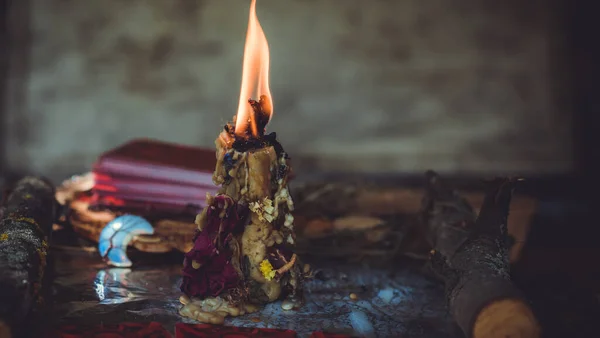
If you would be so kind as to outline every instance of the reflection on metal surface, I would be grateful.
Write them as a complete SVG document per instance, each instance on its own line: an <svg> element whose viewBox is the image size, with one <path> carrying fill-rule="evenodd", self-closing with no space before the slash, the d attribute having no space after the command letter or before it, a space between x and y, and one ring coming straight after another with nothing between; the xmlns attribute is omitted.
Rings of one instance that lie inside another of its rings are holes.
<svg viewBox="0 0 600 338"><path fill-rule="evenodd" d="M132 263L127 256L126 252L129 242L137 235L149 235L155 233L152 225L142 217L131 215L124 215L118 217L106 224L100 235L98 247L100 254L106 261L110 265L118 267L130 267Z"/></svg>
<svg viewBox="0 0 600 338"><path fill-rule="evenodd" d="M133 293L127 290L127 276L131 271L130 269L116 268L99 270L94 281L94 287L97 297L101 304L116 304L126 302L131 300L136 297Z"/></svg>
<svg viewBox="0 0 600 338"><path fill-rule="evenodd" d="M306 285L307 304L297 311L283 312L280 303L269 304L259 313L226 320L227 326L286 328L297 331L299 337L308 337L316 328L352 334L376 332L379 337L461 337L447 311L441 286L408 269L400 268L381 269L371 268L357 264L336 264L322 261L312 265L321 270L319 279L313 280ZM178 316L181 276L181 258L178 254L161 261L157 256L141 256L133 269L105 268L96 254L81 250L56 250L57 270L55 305L55 323L116 324L124 322L145 322L158 321L172 333L177 322L191 322ZM354 292L358 297L354 301L348 296ZM366 315L368 323L363 320Z"/></svg>
<svg viewBox="0 0 600 338"><path fill-rule="evenodd" d="M105 299L105 294L104 292L105 288L102 279L97 277L97 280L94 282L95 286L95 290L99 300L102 301Z"/></svg>

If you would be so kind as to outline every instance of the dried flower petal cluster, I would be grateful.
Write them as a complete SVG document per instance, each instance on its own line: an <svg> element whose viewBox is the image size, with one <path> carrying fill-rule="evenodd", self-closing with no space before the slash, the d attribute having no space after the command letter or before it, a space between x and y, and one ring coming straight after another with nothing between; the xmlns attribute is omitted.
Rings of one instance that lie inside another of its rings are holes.
<svg viewBox="0 0 600 338"><path fill-rule="evenodd" d="M261 262L260 266L260 270L263 275L267 281L271 281L275 276L277 272L273 269L273 265L271 263L268 259L266 259Z"/></svg>
<svg viewBox="0 0 600 338"><path fill-rule="evenodd" d="M217 296L224 290L236 287L240 281L236 270L231 262L232 254L229 243L234 233L243 231L243 225L240 221L243 210L238 210L238 204L226 195L218 195L212 199L212 204L206 210L205 224L197 233L194 239L194 247L185 255L181 290L187 295L195 297L212 297Z"/></svg>

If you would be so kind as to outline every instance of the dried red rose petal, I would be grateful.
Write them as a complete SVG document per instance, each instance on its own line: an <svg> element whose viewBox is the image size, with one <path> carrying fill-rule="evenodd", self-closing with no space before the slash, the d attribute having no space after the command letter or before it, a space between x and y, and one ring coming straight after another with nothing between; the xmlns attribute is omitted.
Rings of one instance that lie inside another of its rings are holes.
<svg viewBox="0 0 600 338"><path fill-rule="evenodd" d="M217 296L223 292L238 285L240 278L231 263L232 253L227 244L233 232L243 226L238 213L240 207L229 197L225 195L217 195L207 210L207 217L204 229L197 234L194 239L194 247L185 255L181 291L189 296L202 298L212 296Z"/></svg>
<svg viewBox="0 0 600 338"><path fill-rule="evenodd" d="M298 337L295 331L287 330L264 328L230 327L228 326L204 324L193 324L177 323L175 329L175 338L210 337L231 337L242 338L261 337L266 338L270 337L291 338Z"/></svg>
<svg viewBox="0 0 600 338"><path fill-rule="evenodd" d="M49 338L79 338L100 337L131 338L129 337L150 338L171 338L172 336L160 323L156 322L144 323L125 322L118 324L112 324L92 325L78 324L62 325L54 329L50 329L44 337Z"/></svg>

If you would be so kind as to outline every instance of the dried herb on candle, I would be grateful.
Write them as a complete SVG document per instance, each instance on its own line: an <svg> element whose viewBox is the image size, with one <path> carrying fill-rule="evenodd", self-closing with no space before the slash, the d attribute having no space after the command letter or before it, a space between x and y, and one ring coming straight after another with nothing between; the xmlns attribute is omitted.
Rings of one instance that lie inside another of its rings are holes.
<svg viewBox="0 0 600 338"><path fill-rule="evenodd" d="M229 174L230 170L233 169L236 162L233 158L233 155L230 153L226 153L223 160L225 168L226 173L228 173L228 177L230 177Z"/></svg>

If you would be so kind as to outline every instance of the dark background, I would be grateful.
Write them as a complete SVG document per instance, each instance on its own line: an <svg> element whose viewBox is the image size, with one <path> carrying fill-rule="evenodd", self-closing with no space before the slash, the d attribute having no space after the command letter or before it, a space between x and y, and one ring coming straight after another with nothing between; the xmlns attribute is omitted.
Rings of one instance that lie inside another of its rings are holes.
<svg viewBox="0 0 600 338"><path fill-rule="evenodd" d="M565 174L583 169L585 154L576 154L579 124L579 89L571 83L580 83L572 66L586 63L575 58L567 5L559 1L526 1L461 0L452 2L329 0L260 0L256 8L271 49L270 84L276 111L268 130L276 131L301 176L315 172L412 175L432 168L445 174L478 176L507 173L531 176ZM8 23L10 40L5 101L3 114L5 159L11 172L45 174L55 181L87 170L100 153L138 136L213 148L215 136L237 108L248 6L247 0L138 0L126 1L24 0L12 2Z"/></svg>
<svg viewBox="0 0 600 338"><path fill-rule="evenodd" d="M481 85L458 81L454 85L472 99L464 102L487 107L490 118L505 123L515 134L499 137L491 131L488 138L472 140L467 131L472 125L472 116L466 115L462 124L446 127L465 130L465 142L483 143L486 147L476 150L469 146L453 148L451 155L432 152L427 156L419 156L421 148L413 152L404 150L389 155L392 164L380 170L383 157L370 158L368 149L338 158L330 154L337 148L330 140L340 136L333 131L330 139L322 138L324 151L303 151L302 136L288 136L292 149L298 153L298 168L327 173L343 171L353 162L367 162L376 164L351 167L353 172L366 176L395 173L400 177L419 177L423 169L433 168L470 183L495 173L524 173L528 179L520 191L540 198L540 208L521 262L515 268L516 279L531 298L551 336L593 336L600 332L596 323L600 315L598 307L600 272L600 225L598 219L599 156L598 141L600 133L600 97L597 89L600 76L599 5L591 1L529 1L528 10L508 10L505 19L496 28L498 32L509 30L513 13L525 13L525 18L514 15L515 20L537 22L535 17L544 16L552 34L545 37L556 44L545 50L548 58L547 76L529 75L529 86L535 87L551 81L546 99L524 100L522 112L529 112L538 103L557 109L536 115L508 118L512 114L503 109L518 106L519 100L495 110L496 101L471 89ZM44 133L56 133L55 126L44 131L45 119L36 120L38 112L29 114L28 107L40 110L41 103L23 105L29 98L21 92L9 88L36 77L35 68L27 64L37 56L26 53L36 42L30 30L18 31L44 15L39 2L26 0L12 1L11 12L7 10L11 1L0 0L1 16L0 90L2 94L0 112L0 176L7 181L26 173L44 174L57 180L88 169L91 162L100 152L131 137L141 136L147 129L152 136L170 138L175 141L210 146L221 122L232 114L221 113L221 119L199 118L198 136L177 140L170 128L180 128L162 123L170 116L159 118L158 127L137 129L128 127L125 120L123 129L106 130L106 136L100 137L101 131L94 133L94 146L87 151L71 146L63 150L56 138L44 139ZM446 115L455 114L454 108L448 108L418 126L411 138L395 138L394 128L386 132L389 140L396 140L399 148L405 149L411 140L427 139L419 147L445 142L444 130L432 135L425 131ZM288 88L282 81L272 90L282 98L281 123L275 125L278 131L298 127L298 121L284 116L295 96L303 97L315 94L301 86ZM219 99L208 110L230 109L237 101L236 88ZM402 120L390 121L398 103L391 101L381 107L385 124L397 125L396 131L401 129ZM297 133L312 129L323 132L323 125L311 125L305 108L295 107L295 111L304 122ZM420 75L398 79L403 85L399 90L423 85ZM485 49L504 53L503 41L490 37L482 37L490 45ZM73 125L77 127L97 123L103 115L99 113ZM393 96L393 88L371 82L370 91L383 91ZM67 6L60 10L68 14L72 1L48 1L54 6ZM505 90L508 82L500 80L492 84L491 92ZM349 118L338 122L341 129L356 115L364 111L348 111ZM365 132L362 141L367 143L382 135ZM462 7L458 10L467 13L474 2L459 1ZM241 39L232 43L231 52L241 53ZM452 86L430 90L441 97ZM136 107L123 105L116 108L120 114ZM239 72L236 67L231 80L237 86ZM245 22L233 33L243 37ZM517 2L507 1L501 6L526 6ZM296 1L310 7L320 1ZM268 38L271 31L268 20L263 23ZM57 154L55 162L40 154ZM497 60L490 56L483 64L494 64ZM390 36L391 40L408 39L405 33L399 37ZM550 125L537 131L536 122ZM193 101L192 105L203 111L206 107ZM525 29L530 26L515 21L514 25ZM69 96L54 93L63 101ZM540 151L520 152L527 147ZM435 55L443 63L444 53ZM323 114L333 108L322 106ZM56 86L61 87L61 78L56 78ZM470 74L467 68L457 74ZM52 32L47 32L46 39L52 39ZM352 94L365 88L350 89ZM498 68L489 73L497 77ZM52 21L61 17L54 12ZM366 11L369 1L360 7ZM432 8L432 17L440 14ZM427 94L419 100L427 103ZM482 28L474 24L473 32ZM272 60L278 58L272 49ZM349 129L360 128L360 122ZM338 93L341 101L347 97ZM73 128L64 122L63 128ZM501 10L493 7L488 12ZM59 108L50 108L48 114Z"/></svg>

